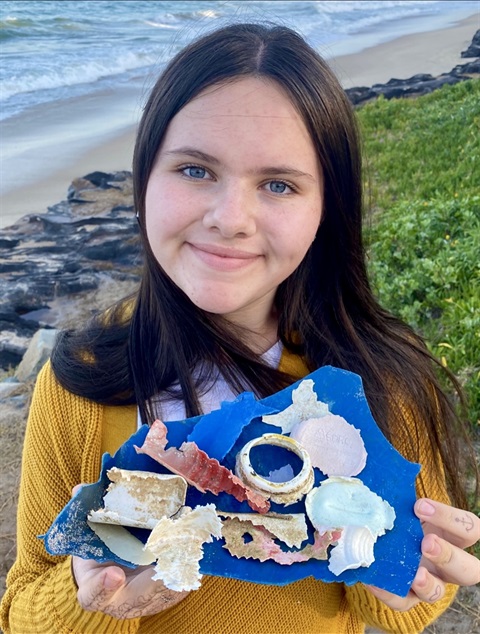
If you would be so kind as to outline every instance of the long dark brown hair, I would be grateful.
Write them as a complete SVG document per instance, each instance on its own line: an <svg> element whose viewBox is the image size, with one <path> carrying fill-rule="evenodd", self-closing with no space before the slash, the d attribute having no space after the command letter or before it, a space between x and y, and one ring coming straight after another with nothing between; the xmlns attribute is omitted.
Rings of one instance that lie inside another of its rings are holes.
<svg viewBox="0 0 480 634"><path fill-rule="evenodd" d="M460 453L455 440L461 426L450 401L441 390L434 368L435 363L421 339L405 324L381 308L374 297L367 276L362 235L362 178L360 145L355 117L346 95L324 60L295 32L285 27L253 24L236 24L216 30L185 47L167 66L152 91L139 126L133 162L134 196L144 250L144 269L139 292L93 320L84 330L62 332L51 359L58 381L69 391L107 405L137 403L143 420L150 423L155 415L151 398L179 383L188 416L200 413L198 396L208 383L208 371L217 367L235 392L250 389L261 398L287 385L292 379L269 367L243 343L242 333L220 317L199 310L163 271L151 251L145 229L145 194L150 173L170 121L187 103L208 87L250 76L268 78L284 90L301 116L312 138L324 176L324 205L321 225L307 255L295 272L278 287L274 303L279 317L278 336L286 348L303 356L311 370L330 364L361 375L372 412L385 435L407 450L409 459L415 459L420 443L428 442L440 472L442 461L453 498L457 503L466 503L458 478ZM202 365L203 383L193 377L192 370ZM417 433L412 433L411 416L415 417Z"/></svg>

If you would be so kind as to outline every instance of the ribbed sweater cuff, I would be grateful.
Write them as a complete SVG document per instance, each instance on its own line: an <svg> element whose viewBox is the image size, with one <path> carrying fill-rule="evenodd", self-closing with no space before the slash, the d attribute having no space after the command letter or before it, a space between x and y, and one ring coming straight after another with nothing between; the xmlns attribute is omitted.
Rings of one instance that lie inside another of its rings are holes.
<svg viewBox="0 0 480 634"><path fill-rule="evenodd" d="M360 584L351 589L357 612L363 621L386 632L397 634L413 634L423 632L426 627L440 616L449 606L455 597L457 586L447 584L445 595L443 599L432 604L421 603L405 612L401 612L390 609L379 601Z"/></svg>

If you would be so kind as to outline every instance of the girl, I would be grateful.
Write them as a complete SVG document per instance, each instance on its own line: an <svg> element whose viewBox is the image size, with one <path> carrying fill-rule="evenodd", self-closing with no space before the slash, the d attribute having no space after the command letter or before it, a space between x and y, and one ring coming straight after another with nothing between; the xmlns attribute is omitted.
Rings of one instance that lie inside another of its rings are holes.
<svg viewBox="0 0 480 634"><path fill-rule="evenodd" d="M135 202L145 254L144 274L138 294L121 302L79 332L65 331L59 338L50 363L38 378L26 437L19 509L18 553L1 610L4 632L114 632L303 633L363 632L365 622L389 632L420 632L452 602L456 584L467 585L480 581L480 562L464 550L480 537L480 519L459 508L466 504L457 477L456 418L435 377L429 353L415 333L376 304L367 278L362 240L361 162L355 120L347 98L326 64L297 34L287 28L240 24L220 29L191 44L173 59L152 91L139 128L134 157ZM371 408L384 433L407 458L422 463L415 512L423 523L422 560L408 597L402 598L366 585L325 584L311 578L283 587L257 585L231 579L206 577L199 591L178 594L151 580L151 568L128 570L74 557L63 560L47 555L37 535L46 531L78 483L96 481L103 452L113 453L136 429L138 414L141 421L172 420L208 411L247 389L264 398L326 363L361 374Z"/></svg>

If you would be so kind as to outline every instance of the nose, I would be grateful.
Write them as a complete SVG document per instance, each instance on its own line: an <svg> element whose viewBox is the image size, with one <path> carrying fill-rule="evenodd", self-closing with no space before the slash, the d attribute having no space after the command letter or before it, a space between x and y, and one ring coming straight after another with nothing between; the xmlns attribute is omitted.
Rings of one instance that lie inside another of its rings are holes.
<svg viewBox="0 0 480 634"><path fill-rule="evenodd" d="M217 192L210 204L208 209L203 218L203 223L207 228L217 230L224 238L245 237L253 235L256 230L256 212L257 202L255 193L248 189L245 185L235 182L224 186L221 190Z"/></svg>

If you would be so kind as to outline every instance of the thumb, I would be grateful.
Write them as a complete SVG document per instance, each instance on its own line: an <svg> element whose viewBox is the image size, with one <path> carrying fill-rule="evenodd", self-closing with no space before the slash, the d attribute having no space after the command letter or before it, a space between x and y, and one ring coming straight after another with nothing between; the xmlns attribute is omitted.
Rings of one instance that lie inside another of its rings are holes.
<svg viewBox="0 0 480 634"><path fill-rule="evenodd" d="M71 495L73 499L77 494L81 489L84 485L83 483L81 484L75 485L72 489Z"/></svg>
<svg viewBox="0 0 480 634"><path fill-rule="evenodd" d="M109 566L105 571L103 579L103 586L106 590L113 591L118 589L124 583L125 579L125 575L122 570L118 568L113 566Z"/></svg>
<svg viewBox="0 0 480 634"><path fill-rule="evenodd" d="M82 608L89 611L102 611L116 593L125 584L125 574L119 567L99 565L94 562L87 562L92 565L91 570L82 570L82 565L79 566L80 570L76 570L76 575L78 587L77 598Z"/></svg>

